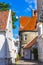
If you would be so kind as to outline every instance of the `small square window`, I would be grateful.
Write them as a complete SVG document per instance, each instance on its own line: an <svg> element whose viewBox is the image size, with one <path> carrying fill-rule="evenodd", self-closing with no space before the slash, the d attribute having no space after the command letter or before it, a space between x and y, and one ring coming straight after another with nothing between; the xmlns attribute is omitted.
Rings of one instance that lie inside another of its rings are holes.
<svg viewBox="0 0 43 65"><path fill-rule="evenodd" d="M24 40L27 40L27 34L24 35Z"/></svg>

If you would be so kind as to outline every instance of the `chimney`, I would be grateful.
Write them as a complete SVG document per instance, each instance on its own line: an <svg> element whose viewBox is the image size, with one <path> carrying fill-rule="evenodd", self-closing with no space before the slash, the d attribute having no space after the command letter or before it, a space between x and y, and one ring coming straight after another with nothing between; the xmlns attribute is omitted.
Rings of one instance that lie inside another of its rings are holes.
<svg viewBox="0 0 43 65"><path fill-rule="evenodd" d="M32 16L34 16L34 10L32 10Z"/></svg>
<svg viewBox="0 0 43 65"><path fill-rule="evenodd" d="M37 10L32 10L32 16L37 16Z"/></svg>

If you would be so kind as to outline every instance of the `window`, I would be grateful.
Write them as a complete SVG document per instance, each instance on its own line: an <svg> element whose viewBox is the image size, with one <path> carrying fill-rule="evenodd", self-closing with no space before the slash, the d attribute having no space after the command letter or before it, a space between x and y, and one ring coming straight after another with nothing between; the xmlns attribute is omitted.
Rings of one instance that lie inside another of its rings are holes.
<svg viewBox="0 0 43 65"><path fill-rule="evenodd" d="M27 34L24 35L24 40L27 40Z"/></svg>
<svg viewBox="0 0 43 65"><path fill-rule="evenodd" d="M43 22L43 11L42 9L39 13L39 21L42 22Z"/></svg>

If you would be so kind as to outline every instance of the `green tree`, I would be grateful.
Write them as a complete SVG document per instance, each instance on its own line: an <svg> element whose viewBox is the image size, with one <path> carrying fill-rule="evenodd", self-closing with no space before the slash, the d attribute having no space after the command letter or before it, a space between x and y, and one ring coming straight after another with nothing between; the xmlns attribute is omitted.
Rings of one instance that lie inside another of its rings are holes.
<svg viewBox="0 0 43 65"><path fill-rule="evenodd" d="M5 11L10 9L12 7L10 5L3 2L0 2L0 11ZM11 14L12 12L12 22L13 20L12 24L13 28L16 28L16 25L15 27L14 22L18 21L17 20L15 14L16 16L16 12L12 11Z"/></svg>

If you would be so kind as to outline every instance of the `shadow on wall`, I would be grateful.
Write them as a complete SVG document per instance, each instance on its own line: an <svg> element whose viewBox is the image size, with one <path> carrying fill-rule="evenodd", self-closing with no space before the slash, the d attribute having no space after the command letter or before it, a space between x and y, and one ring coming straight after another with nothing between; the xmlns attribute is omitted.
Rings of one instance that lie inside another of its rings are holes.
<svg viewBox="0 0 43 65"><path fill-rule="evenodd" d="M10 53L8 43L6 38L5 41L3 44L1 49L0 50L0 65L7 65L11 64L12 65L12 63ZM0 42L0 44L1 44L1 43ZM8 56L10 57L7 57Z"/></svg>

